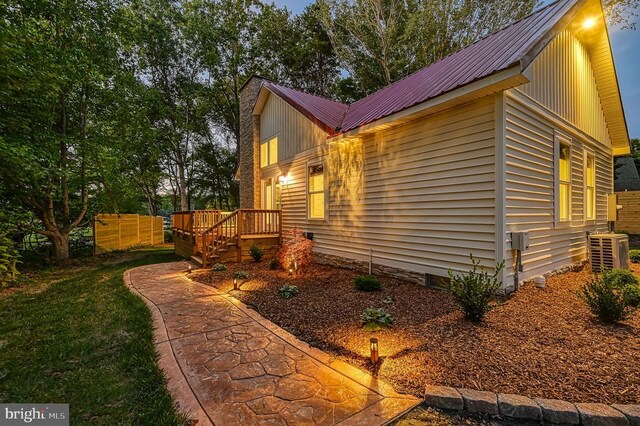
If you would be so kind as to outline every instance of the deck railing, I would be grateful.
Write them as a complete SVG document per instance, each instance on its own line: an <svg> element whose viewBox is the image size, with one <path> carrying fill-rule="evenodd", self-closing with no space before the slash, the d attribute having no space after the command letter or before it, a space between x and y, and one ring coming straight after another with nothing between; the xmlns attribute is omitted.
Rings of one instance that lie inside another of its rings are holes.
<svg viewBox="0 0 640 426"><path fill-rule="evenodd" d="M172 217L173 229L180 233L186 234L193 237L196 245L200 246L200 236L202 232L212 227L212 226L231 213L218 210L196 210L190 211L175 212Z"/></svg>
<svg viewBox="0 0 640 426"><path fill-rule="evenodd" d="M282 238L282 217L281 210L240 209L233 212L223 215L220 220L199 234L198 242L200 250L202 254L203 267L208 266L211 255L219 255L220 251L225 249L229 244L238 243L241 238L255 236L273 235Z"/></svg>

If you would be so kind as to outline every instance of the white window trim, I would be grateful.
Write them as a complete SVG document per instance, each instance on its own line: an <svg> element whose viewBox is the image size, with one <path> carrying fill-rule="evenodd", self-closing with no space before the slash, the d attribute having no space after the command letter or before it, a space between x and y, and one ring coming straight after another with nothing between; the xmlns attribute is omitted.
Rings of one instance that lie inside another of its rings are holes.
<svg viewBox="0 0 640 426"><path fill-rule="evenodd" d="M306 163L306 184L305 188L306 206L306 219L307 223L328 223L328 213L329 215L328 206L329 202L328 193L328 186L329 188L328 178L327 163L324 161L313 161ZM309 189L310 177L309 170L310 168L319 165L323 165L324 207L324 219L312 218L310 216L310 193Z"/></svg>
<svg viewBox="0 0 640 426"><path fill-rule="evenodd" d="M596 158L595 151L585 146L583 150L583 216L585 223L593 224L597 219L597 173ZM591 219L587 215L588 207L586 203L587 197L587 162L588 156L592 156L593 160L594 170L593 169L594 177L594 182L593 186L594 192L594 215Z"/></svg>
<svg viewBox="0 0 640 426"><path fill-rule="evenodd" d="M275 163L267 164L266 166L262 166L262 148L261 150L263 144L267 144L267 163L269 162L270 156L270 151L269 142L274 139L277 139L276 143L278 152L278 157L280 153L280 139L279 132L273 135L260 141L258 148L258 163L261 169L267 169L279 164L279 157Z"/></svg>
<svg viewBox="0 0 640 426"><path fill-rule="evenodd" d="M570 227L572 222L572 166L573 152L572 139L568 136L555 130L554 139L554 205L554 224L556 228ZM560 221L560 176L559 157L561 144L568 145L569 147L569 195L568 218L569 219Z"/></svg>

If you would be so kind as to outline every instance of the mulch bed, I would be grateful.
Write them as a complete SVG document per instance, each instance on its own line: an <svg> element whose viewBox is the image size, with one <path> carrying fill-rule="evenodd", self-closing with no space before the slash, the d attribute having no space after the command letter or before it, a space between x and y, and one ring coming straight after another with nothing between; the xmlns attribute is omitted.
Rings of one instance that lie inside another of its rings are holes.
<svg viewBox="0 0 640 426"><path fill-rule="evenodd" d="M228 264L228 271L196 273L194 279L231 293L269 319L310 344L363 369L369 369L369 337L379 338L381 359L374 373L395 386L398 391L421 395L426 384L443 385L566 400L574 402L633 403L640 402L640 311L636 311L622 325L609 325L598 322L575 296L575 291L592 277L588 266L577 272L570 272L550 278L544 290L529 284L490 312L483 323L478 325L465 321L446 292L382 276L383 291L366 293L355 290L353 283L357 272L317 264L293 278L283 271L270 271L267 262L258 263ZM393 327L385 331L367 332L361 329L360 314L367 307L383 307L395 318ZM301 292L291 300L277 299L277 290L286 283L297 285ZM232 272L242 269L251 275L240 291L233 291ZM633 265L634 272L639 273L640 267Z"/></svg>

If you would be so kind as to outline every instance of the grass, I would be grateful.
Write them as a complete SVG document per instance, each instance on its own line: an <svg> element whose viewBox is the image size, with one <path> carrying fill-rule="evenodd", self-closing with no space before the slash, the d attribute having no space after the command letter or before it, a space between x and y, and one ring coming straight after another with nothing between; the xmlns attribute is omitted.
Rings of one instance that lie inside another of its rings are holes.
<svg viewBox="0 0 640 426"><path fill-rule="evenodd" d="M144 302L127 289L123 281L123 271L133 267L176 260L169 248L153 249L89 259L80 266L52 269L42 272L25 274L23 286L0 293L0 402L70 403L71 424L145 424L164 425L187 424L186 418L177 412L173 401L165 386L165 379L157 365L152 336L152 317Z"/></svg>

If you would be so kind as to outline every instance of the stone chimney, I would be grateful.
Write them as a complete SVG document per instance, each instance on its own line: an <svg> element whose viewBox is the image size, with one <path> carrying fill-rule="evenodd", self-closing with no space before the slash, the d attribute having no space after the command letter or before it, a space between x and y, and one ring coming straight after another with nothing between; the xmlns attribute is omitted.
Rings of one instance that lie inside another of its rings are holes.
<svg viewBox="0 0 640 426"><path fill-rule="evenodd" d="M244 84L240 90L240 133L239 148L240 208L252 209L260 207L260 179L259 156L260 122L258 117L254 117L252 112L255 101L259 93L263 79L254 75Z"/></svg>

